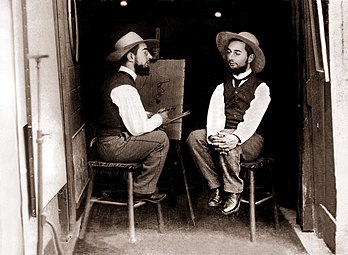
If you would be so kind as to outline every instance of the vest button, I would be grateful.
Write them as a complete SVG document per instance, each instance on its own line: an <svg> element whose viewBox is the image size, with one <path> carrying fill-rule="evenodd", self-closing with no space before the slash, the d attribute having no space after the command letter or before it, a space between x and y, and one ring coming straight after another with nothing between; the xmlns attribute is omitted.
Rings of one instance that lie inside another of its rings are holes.
<svg viewBox="0 0 348 255"><path fill-rule="evenodd" d="M235 91L235 94L238 94L238 91Z"/></svg>

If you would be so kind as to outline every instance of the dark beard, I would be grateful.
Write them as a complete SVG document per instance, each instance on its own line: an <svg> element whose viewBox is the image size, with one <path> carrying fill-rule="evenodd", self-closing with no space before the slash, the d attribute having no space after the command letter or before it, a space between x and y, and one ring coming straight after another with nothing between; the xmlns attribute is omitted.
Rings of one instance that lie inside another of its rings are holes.
<svg viewBox="0 0 348 255"><path fill-rule="evenodd" d="M135 69L135 73L140 76L148 76L149 74L149 66L145 67L137 64L136 63L134 67Z"/></svg>
<svg viewBox="0 0 348 255"><path fill-rule="evenodd" d="M232 80L235 80L234 75L237 75L246 71L247 67L247 65L242 66L238 68L234 68L232 70L231 68L227 63L226 68L226 74L224 82L227 84L231 83L232 85Z"/></svg>
<svg viewBox="0 0 348 255"><path fill-rule="evenodd" d="M231 68L227 63L227 73L231 74L238 75L241 73L245 72L247 69L247 64L246 64L243 66L236 68L231 69Z"/></svg>

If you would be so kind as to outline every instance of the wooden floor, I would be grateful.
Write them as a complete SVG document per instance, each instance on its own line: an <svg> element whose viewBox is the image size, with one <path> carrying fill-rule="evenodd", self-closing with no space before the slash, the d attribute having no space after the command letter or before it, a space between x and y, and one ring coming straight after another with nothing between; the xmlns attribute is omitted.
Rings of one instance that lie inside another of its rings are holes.
<svg viewBox="0 0 348 255"><path fill-rule="evenodd" d="M129 255L142 254L156 255L177 254L195 254L199 255L208 254L245 254L249 255L272 254L280 255L285 254L308 254L302 245L290 224L280 214L280 225L278 229L274 229L272 212L267 205L257 207L256 216L257 237L255 243L250 242L248 219L248 206L243 203L237 215L223 216L218 209L212 209L207 206L208 193L204 190L191 192L196 218L196 226L192 225L189 211L187 206L185 192L170 193L162 204L165 223L165 230L163 234L157 231L156 208L153 204L147 204L135 209L136 234L137 238L136 243L131 244L128 239L128 229L127 208L108 205L97 204L93 206L85 238L77 242L74 255L91 254L125 254Z"/></svg>

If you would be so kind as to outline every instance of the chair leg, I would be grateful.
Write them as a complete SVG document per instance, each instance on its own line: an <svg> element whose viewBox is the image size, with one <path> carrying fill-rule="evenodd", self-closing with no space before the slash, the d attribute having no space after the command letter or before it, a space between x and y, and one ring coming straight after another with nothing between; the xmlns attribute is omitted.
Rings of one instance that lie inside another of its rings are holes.
<svg viewBox="0 0 348 255"><path fill-rule="evenodd" d="M156 202L157 215L158 229L160 233L163 233L164 227L164 223L162 209L161 204L159 201L157 204Z"/></svg>
<svg viewBox="0 0 348 255"><path fill-rule="evenodd" d="M254 180L254 172L250 170L249 171L249 205L250 223L250 238L251 242L254 242L256 233L255 212L255 196L254 191L255 193Z"/></svg>
<svg viewBox="0 0 348 255"><path fill-rule="evenodd" d="M190 212L192 222L195 227L196 224L195 219L195 215L193 209L192 203L189 190L187 179L186 172L185 168L184 163L181 152L180 143L181 142L177 141L176 146L177 153L180 161L183 175L185 188L186 192L187 200Z"/></svg>
<svg viewBox="0 0 348 255"><path fill-rule="evenodd" d="M135 231L134 211L133 189L133 175L131 171L128 171L127 176L127 180L128 198L128 208L129 226L129 236L131 244L136 242Z"/></svg>

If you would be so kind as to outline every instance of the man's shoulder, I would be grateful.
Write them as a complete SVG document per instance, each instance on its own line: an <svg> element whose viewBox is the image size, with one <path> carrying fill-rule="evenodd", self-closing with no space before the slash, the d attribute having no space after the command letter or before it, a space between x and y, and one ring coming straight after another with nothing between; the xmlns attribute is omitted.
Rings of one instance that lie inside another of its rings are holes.
<svg viewBox="0 0 348 255"><path fill-rule="evenodd" d="M122 85L127 85L134 86L134 82L129 75L126 74L121 72L117 72L109 76L107 80L106 79L106 84L109 86L114 87Z"/></svg>
<svg viewBox="0 0 348 255"><path fill-rule="evenodd" d="M264 82L263 80L258 74L252 73L250 76L249 80L254 82L258 84L260 84Z"/></svg>

